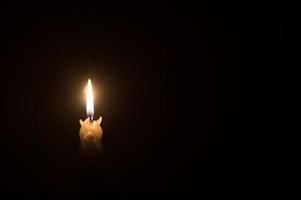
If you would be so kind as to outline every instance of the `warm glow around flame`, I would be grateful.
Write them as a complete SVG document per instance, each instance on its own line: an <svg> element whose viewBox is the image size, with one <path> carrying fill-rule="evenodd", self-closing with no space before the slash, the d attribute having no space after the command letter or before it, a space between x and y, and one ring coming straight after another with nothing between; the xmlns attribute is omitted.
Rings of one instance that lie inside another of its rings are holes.
<svg viewBox="0 0 301 200"><path fill-rule="evenodd" d="M94 110L93 94L92 84L90 79L89 78L87 85L86 101L86 106L87 116L91 117L93 120Z"/></svg>

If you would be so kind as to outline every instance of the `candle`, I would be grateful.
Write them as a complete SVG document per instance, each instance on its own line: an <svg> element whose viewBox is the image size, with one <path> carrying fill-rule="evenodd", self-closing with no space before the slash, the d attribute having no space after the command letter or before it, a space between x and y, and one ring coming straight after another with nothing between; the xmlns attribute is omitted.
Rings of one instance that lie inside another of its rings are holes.
<svg viewBox="0 0 301 200"><path fill-rule="evenodd" d="M82 142L88 142L91 140L95 140L100 141L101 138L103 133L102 129L100 125L102 120L102 116L101 118L100 116L98 120L90 121L90 118L88 118L84 121L83 122L80 118L80 126L81 124L80 133L80 138Z"/></svg>
<svg viewBox="0 0 301 200"><path fill-rule="evenodd" d="M102 149L102 145L100 141L102 137L103 133L102 129L100 125L102 121L102 116L101 118L100 116L98 120L93 120L94 112L94 105L93 92L91 80L89 79L87 84L86 97L86 107L87 117L84 121L80 119L79 121L81 126L80 131L81 149L84 154L89 156L93 155L97 154L96 155L100 153Z"/></svg>

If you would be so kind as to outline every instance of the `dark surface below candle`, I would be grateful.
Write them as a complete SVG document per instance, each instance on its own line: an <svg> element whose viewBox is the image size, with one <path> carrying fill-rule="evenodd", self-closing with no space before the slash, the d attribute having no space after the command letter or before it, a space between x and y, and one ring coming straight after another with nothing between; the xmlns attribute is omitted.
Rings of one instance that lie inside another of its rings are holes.
<svg viewBox="0 0 301 200"><path fill-rule="evenodd" d="M284 188L282 141L280 135L288 134L290 74L285 13L285 5L265 4L261 1L247 5L243 3L228 3L212 4L207 1L194 6L170 4L150 5L120 6L81 4L31 5L27 3L3 6L1 14L1 114L2 118L1 137L1 194L73 194L84 195L123 194L194 193L202 191L266 191ZM88 161L79 156L79 119L85 119L85 100L83 90L89 77L92 81L95 92L95 118L103 117L102 127L104 132L102 140L104 151L98 160Z"/></svg>

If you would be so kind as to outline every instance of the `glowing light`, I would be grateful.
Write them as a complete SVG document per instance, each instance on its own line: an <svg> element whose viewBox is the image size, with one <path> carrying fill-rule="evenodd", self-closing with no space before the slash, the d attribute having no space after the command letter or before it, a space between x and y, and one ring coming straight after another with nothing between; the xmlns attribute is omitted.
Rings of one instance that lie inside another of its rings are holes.
<svg viewBox="0 0 301 200"><path fill-rule="evenodd" d="M87 115L90 119L91 121L93 120L94 110L94 105L93 92L91 80L89 78L87 85L86 103L86 107Z"/></svg>

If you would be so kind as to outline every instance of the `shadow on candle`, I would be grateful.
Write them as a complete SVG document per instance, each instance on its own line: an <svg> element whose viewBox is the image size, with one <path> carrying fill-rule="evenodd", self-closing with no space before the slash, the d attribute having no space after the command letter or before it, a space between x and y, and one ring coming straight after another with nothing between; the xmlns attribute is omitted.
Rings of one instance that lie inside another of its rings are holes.
<svg viewBox="0 0 301 200"><path fill-rule="evenodd" d="M80 148L80 153L83 158L91 160L100 158L103 152L103 145L100 140L93 138L88 138L90 139L82 140L81 139Z"/></svg>

